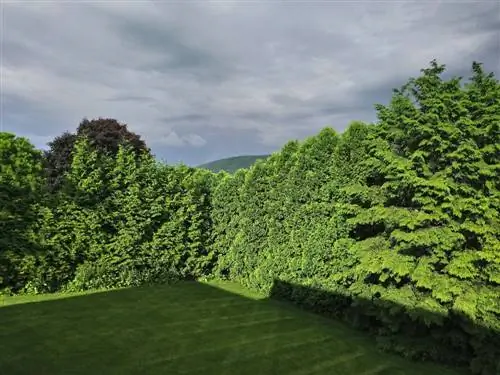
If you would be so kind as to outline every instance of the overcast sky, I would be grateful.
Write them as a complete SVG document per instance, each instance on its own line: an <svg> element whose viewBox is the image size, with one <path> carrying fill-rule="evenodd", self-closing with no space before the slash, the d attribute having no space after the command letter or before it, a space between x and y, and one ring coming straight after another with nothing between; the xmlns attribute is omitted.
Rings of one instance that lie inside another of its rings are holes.
<svg viewBox="0 0 500 375"><path fill-rule="evenodd" d="M38 148L66 130L74 131L82 118L111 117L128 124L129 129L141 135L159 158L195 164L233 155L267 153L278 149L287 141L313 135L326 125L342 131L351 120L375 121L374 103L387 103L392 88L401 86L410 76L414 76L434 58L447 65L450 72L468 77L472 60L484 62L486 70L500 74L500 1L278 1L167 1L88 1L0 0L2 11L1 124L4 130L28 137Z"/></svg>

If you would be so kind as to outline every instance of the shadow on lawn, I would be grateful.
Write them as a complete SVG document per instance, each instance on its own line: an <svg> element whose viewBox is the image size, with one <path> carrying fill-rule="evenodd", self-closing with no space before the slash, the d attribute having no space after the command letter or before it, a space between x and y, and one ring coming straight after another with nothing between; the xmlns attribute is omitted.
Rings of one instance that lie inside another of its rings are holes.
<svg viewBox="0 0 500 375"><path fill-rule="evenodd" d="M308 311L347 322L350 326L369 332L376 337L378 347L390 351L396 352L415 360L434 361L459 368L467 367L477 373L484 375L500 375L500 332L477 324L465 316L456 314L447 317L422 309L407 310L405 306L387 300L375 299L354 298L341 294L307 286L303 286L274 279L269 298L291 302Z"/></svg>

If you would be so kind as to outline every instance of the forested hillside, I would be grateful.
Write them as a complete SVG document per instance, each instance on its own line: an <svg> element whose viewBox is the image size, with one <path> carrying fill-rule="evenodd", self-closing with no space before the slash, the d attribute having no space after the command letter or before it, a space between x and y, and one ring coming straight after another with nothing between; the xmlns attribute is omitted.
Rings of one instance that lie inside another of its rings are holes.
<svg viewBox="0 0 500 375"><path fill-rule="evenodd" d="M246 155L242 156L237 156L218 160L203 164L198 167L200 168L204 168L216 173L222 171L233 173L240 169L244 168L245 169L250 167L258 160L262 159L266 159L269 155Z"/></svg>
<svg viewBox="0 0 500 375"><path fill-rule="evenodd" d="M167 166L155 161L148 149L120 125L107 133L117 135L108 142L99 142L100 136L83 130L71 137L70 164L64 167L48 158L65 152L43 155L26 140L7 133L0 133L0 289L5 293L31 293L108 288L204 277L232 280L271 296L292 301L304 307L348 323L374 334L380 347L419 360L431 360L469 368L475 374L491 375L500 373L500 82L475 62L467 83L458 78L442 79L445 67L434 61L416 77L394 92L389 104L376 106L378 121L372 125L354 121L342 135L329 128L302 142L292 141L266 159L233 174L179 166Z"/></svg>

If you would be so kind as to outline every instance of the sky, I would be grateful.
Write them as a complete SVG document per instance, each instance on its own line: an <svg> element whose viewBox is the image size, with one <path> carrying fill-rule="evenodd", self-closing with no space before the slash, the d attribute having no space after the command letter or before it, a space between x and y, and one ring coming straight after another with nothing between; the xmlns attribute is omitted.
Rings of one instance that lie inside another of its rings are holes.
<svg viewBox="0 0 500 375"><path fill-rule="evenodd" d="M278 150L288 141L313 135L327 125L342 132L352 120L376 121L375 103L388 104L393 88L399 87L435 59L445 64L451 74L469 77L472 61L483 62L486 70L500 76L500 1L376 1L215 0L185 1L108 0L92 1L1 0L1 35L0 128L27 137L39 148L46 148L47 142L65 131L74 132L83 118L114 118L142 137L158 158L172 163L183 162L191 166L233 155L269 153Z"/></svg>

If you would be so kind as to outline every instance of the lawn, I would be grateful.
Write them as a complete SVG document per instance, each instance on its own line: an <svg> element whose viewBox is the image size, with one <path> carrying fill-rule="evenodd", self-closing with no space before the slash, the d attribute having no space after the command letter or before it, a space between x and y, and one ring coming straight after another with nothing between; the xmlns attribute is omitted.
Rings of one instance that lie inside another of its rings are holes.
<svg viewBox="0 0 500 375"><path fill-rule="evenodd" d="M175 285L148 287L82 294L6 298L0 301L0 374L12 375L17 374L121 374L232 374L297 374L432 375L450 375L459 373L437 365L416 363L376 350L372 339L339 323L300 310L284 303L264 299L233 284L213 284L186 282Z"/></svg>

